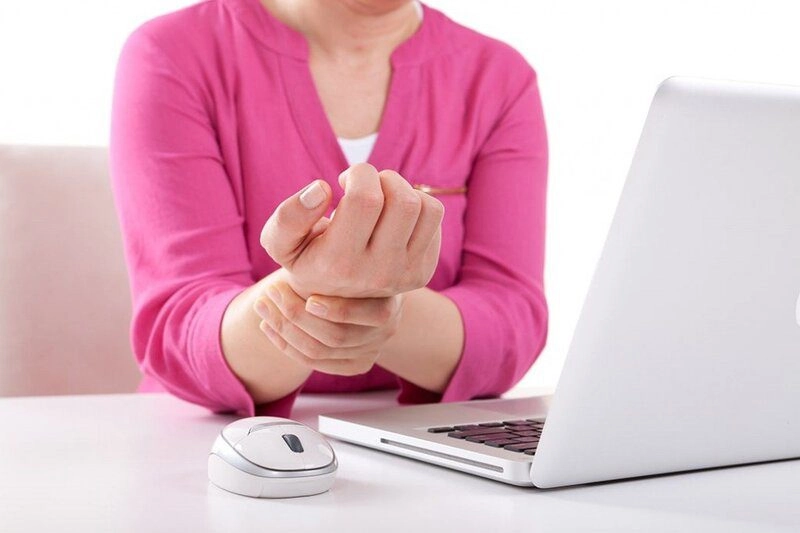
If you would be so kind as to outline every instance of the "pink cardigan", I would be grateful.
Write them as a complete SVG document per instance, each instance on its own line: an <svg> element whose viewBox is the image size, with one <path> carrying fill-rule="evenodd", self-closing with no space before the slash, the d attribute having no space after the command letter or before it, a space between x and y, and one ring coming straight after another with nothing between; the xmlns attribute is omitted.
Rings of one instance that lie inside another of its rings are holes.
<svg viewBox="0 0 800 533"><path fill-rule="evenodd" d="M208 0L146 22L129 37L119 59L113 105L110 150L112 179L123 232L134 305L131 342L145 378L141 390L163 390L216 411L288 415L296 394L268 405L256 405L227 364L220 346L220 322L226 306L236 294L278 267L259 245L259 231L278 203L317 177L327 180L336 192L334 206L342 194L335 177L348 165L317 96L307 63L308 47L303 37L271 16L258 0ZM535 73L521 55L508 46L460 26L432 8L426 7L420 29L392 53L392 82L377 141L369 161L379 169L395 169L412 183L448 188L468 185L467 194L440 196L446 208L440 261L429 287L454 300L463 318L466 339L460 362L444 394L438 395L417 387L376 366L367 374L350 378L314 373L301 389L306 392L371 390L400 387L399 402L456 401L499 395L515 384L529 369L545 343L548 314L542 285L547 161L545 128Z"/></svg>

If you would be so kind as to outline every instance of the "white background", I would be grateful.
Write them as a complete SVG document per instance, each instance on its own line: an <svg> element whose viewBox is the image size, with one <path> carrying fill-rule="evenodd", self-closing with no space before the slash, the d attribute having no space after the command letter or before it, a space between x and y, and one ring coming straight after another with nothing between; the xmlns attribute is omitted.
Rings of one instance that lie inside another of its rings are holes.
<svg viewBox="0 0 800 533"><path fill-rule="evenodd" d="M523 383L530 386L555 386L585 294L654 89L663 78L677 74L800 85L800 5L790 0L544 0L540 1L478 0L432 0L428 3L460 22L512 44L524 54L538 71L550 136L551 160L546 287L551 310L549 345ZM184 0L35 0L0 0L0 143L71 144L106 144L113 76L118 51L127 34L144 20L193 2Z"/></svg>

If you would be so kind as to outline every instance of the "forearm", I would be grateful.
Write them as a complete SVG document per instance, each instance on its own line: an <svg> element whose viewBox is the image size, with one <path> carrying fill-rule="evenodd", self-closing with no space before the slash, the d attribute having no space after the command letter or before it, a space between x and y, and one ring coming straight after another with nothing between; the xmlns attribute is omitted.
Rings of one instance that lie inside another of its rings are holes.
<svg viewBox="0 0 800 533"><path fill-rule="evenodd" d="M257 299L263 295L266 287L280 271L276 271L243 291L232 300L223 317L221 329L221 344L228 364L251 395L255 404L268 403L285 397L306 381L312 371L292 360L274 346L259 328L260 318L253 308Z"/></svg>
<svg viewBox="0 0 800 533"><path fill-rule="evenodd" d="M460 313L454 302L448 298L428 288L422 288L404 294L403 310L398 331L387 343L376 364L423 389L438 393L444 391L460 360L464 341L464 329Z"/></svg>

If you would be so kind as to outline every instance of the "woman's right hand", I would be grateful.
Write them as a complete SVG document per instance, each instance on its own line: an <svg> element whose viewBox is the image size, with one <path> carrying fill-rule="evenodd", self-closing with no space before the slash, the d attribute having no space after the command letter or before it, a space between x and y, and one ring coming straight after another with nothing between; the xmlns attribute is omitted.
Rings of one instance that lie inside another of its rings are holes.
<svg viewBox="0 0 800 533"><path fill-rule="evenodd" d="M291 287L304 298L316 294L354 298L388 297L425 286L432 276L438 261L441 236L441 223L444 212L442 204L430 195L416 190L398 173L388 170L379 172L369 164L356 164L338 176L345 193L331 220L323 216L331 201L331 190L325 182L318 180L280 204L264 226L260 242L269 255L288 272Z"/></svg>
<svg viewBox="0 0 800 533"><path fill-rule="evenodd" d="M306 301L295 292L286 280L288 273L283 269L279 269L264 279L269 281L264 290L264 295L258 299L254 307L261 320L259 327L274 346L285 355L305 368L329 374L350 376L368 372L382 353L386 344L398 330L403 304L404 295L381 298L349 298L315 295Z"/></svg>

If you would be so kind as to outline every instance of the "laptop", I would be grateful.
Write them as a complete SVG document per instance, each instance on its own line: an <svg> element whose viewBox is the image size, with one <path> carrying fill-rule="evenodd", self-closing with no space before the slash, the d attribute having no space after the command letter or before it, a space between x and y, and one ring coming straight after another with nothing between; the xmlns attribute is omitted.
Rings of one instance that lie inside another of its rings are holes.
<svg viewBox="0 0 800 533"><path fill-rule="evenodd" d="M654 97L601 257L590 286L554 396L398 407L324 415L319 418L319 431L335 438L511 484L547 488L800 457L800 163L800 88L671 77L660 85Z"/></svg>

